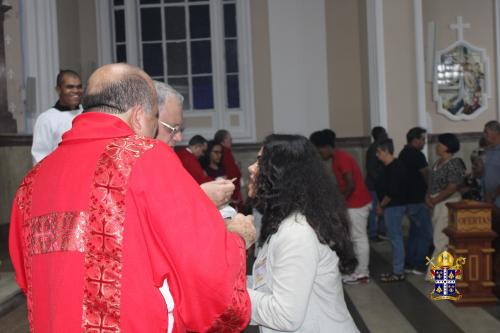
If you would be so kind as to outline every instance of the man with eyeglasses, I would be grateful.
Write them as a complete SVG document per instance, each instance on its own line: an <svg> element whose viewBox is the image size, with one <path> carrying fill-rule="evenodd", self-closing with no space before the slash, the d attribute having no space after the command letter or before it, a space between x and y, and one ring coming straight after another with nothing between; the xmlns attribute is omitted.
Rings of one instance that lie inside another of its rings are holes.
<svg viewBox="0 0 500 333"><path fill-rule="evenodd" d="M201 188L210 199L218 208L222 208L231 199L235 186L230 180L221 179L214 181L204 173L198 160L199 157L203 155L207 148L207 144L206 139L199 135L195 135L189 142L189 146L177 152L186 171L199 183ZM158 120L158 128L156 139L165 143L173 148L183 139L183 102L184 98L181 94L168 84L157 81L153 81L157 92L159 113ZM174 319L173 312L175 306L170 287L167 280L165 280L160 290L167 304L169 323L168 332L172 332Z"/></svg>
<svg viewBox="0 0 500 333"><path fill-rule="evenodd" d="M154 82L158 97L159 116L158 123L159 121L158 132L156 138L173 148L183 139L183 106L184 97L170 85L155 80ZM204 174L200 165L199 170L202 174L200 177L194 177L202 189L205 193L218 208L229 202L234 191L235 186L231 180L222 179L214 181L209 177ZM198 156L193 156L195 163L199 164L197 160ZM196 150L195 155L199 153ZM182 153L190 153L184 152L184 148ZM192 174L191 170L187 170Z"/></svg>

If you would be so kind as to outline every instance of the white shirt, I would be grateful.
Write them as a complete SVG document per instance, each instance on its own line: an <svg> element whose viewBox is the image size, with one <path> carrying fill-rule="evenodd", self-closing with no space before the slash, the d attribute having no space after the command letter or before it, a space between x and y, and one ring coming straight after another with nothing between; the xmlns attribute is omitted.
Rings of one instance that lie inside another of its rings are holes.
<svg viewBox="0 0 500 333"><path fill-rule="evenodd" d="M260 326L260 332L265 333L276 332L329 333L340 332L344 333L359 332L346 306L338 264L339 260L335 252L326 245L320 243L314 231L307 222L304 216L299 214L293 214L282 222L278 230L260 250L253 268L253 288L248 290L250 295L252 306L251 324Z"/></svg>
<svg viewBox="0 0 500 333"><path fill-rule="evenodd" d="M72 128L72 119L82 112L82 108L81 105L79 109L70 111L60 111L56 108L52 108L42 113L38 116L34 126L33 135L33 143L31 151L34 164L37 163L49 154L56 149L61 140L63 133Z"/></svg>

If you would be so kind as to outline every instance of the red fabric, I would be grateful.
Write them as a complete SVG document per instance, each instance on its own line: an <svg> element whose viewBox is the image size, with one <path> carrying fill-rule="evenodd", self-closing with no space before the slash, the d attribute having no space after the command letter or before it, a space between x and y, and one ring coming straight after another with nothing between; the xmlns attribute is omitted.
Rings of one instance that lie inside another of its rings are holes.
<svg viewBox="0 0 500 333"><path fill-rule="evenodd" d="M32 330L39 332L80 332L85 328L90 332L109 332L104 327L111 327L113 332L167 332L167 308L159 289L166 277L174 300L175 332L240 331L246 326L250 315L250 303L245 285L245 256L244 243L240 237L227 231L217 210L182 166L171 149L162 143L134 136L129 127L117 117L98 113L86 113L75 118L72 129L64 135L62 143L27 176L17 192L12 212L9 248L18 283L27 295L29 318Z"/></svg>
<svg viewBox="0 0 500 333"><path fill-rule="evenodd" d="M351 173L354 184L354 189L350 196L346 200L346 204L348 208L359 208L364 206L371 202L371 196L365 184L359 167L353 157L343 150L336 149L332 162L332 169L335 175L339 188L343 191L347 184L343 176L347 173Z"/></svg>
<svg viewBox="0 0 500 333"><path fill-rule="evenodd" d="M243 207L243 201L241 193L241 172L236 162L232 153L231 149L223 146L223 155L222 164L226 172L227 178L230 179L237 178L235 182L235 189L232 196L232 200L238 211L241 211Z"/></svg>
<svg viewBox="0 0 500 333"><path fill-rule="evenodd" d="M176 151L176 152L184 167L195 180L200 185L207 182L215 180L208 176L203 169L197 158L190 152L186 148L182 148Z"/></svg>

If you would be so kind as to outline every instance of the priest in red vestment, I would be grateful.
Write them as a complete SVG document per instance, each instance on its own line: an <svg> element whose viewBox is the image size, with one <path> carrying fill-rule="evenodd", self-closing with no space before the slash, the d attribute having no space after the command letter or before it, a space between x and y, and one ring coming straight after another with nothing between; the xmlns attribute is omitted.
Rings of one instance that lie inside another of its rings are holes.
<svg viewBox="0 0 500 333"><path fill-rule="evenodd" d="M239 167L235 160L231 150L232 146L232 138L230 132L226 130L222 129L217 131L214 137L214 141L221 144L223 148L222 161L222 165L226 173L228 179L232 179L236 178L235 183L235 189L232 196L232 202L235 207L238 211L242 211L243 207L243 201L241 193L241 172Z"/></svg>
<svg viewBox="0 0 500 333"><path fill-rule="evenodd" d="M255 231L250 218L238 214L226 227L215 207L184 169L172 150L165 144L153 139L157 126L156 94L150 78L138 68L123 64L112 64L101 67L90 77L83 103L86 111L74 120L72 129L65 133L58 148L34 167L24 179L17 192L13 205L10 230L9 248L18 283L27 296L28 318L32 332L166 332L168 323L166 304L159 290L166 278L176 305L174 309L174 332L239 332L246 326L250 316L250 304L245 285L245 250L255 239Z"/></svg>

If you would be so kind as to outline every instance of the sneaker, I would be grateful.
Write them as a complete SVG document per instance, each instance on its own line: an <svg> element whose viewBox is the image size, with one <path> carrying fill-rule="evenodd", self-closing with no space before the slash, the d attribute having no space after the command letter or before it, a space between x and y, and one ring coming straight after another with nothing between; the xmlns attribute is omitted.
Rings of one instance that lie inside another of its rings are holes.
<svg viewBox="0 0 500 333"><path fill-rule="evenodd" d="M366 284L370 282L370 278L367 276L360 276L353 274L345 276L342 278L342 282L348 285Z"/></svg>
<svg viewBox="0 0 500 333"><path fill-rule="evenodd" d="M383 274L381 274L380 278L381 282L386 283L400 282L405 280L405 275L403 274L385 273Z"/></svg>

